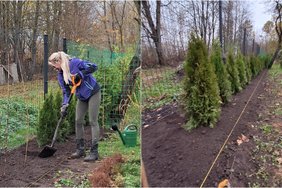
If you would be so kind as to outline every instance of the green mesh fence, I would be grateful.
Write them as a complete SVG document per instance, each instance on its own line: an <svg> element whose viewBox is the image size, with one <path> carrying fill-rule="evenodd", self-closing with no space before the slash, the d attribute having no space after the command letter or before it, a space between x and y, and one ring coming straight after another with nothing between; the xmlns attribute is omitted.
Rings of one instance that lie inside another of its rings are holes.
<svg viewBox="0 0 282 188"><path fill-rule="evenodd" d="M107 49L103 50L96 48L87 44L82 44L72 41L67 41L67 52L69 55L83 59L90 60L94 62L106 64L111 64L115 62L119 59L125 56L125 54L124 53L120 53L112 52L111 51Z"/></svg>
<svg viewBox="0 0 282 188"><path fill-rule="evenodd" d="M119 105L123 86L123 82L128 71L130 61L133 55L133 54L116 53L109 50L101 50L95 47L89 45L77 43L72 41L67 41L67 53L72 57L77 57L86 60L90 61L98 65L98 70L93 74L96 79L101 87L102 97L100 109L99 121L100 125L104 126L109 128L112 124L117 123L122 115L117 109Z"/></svg>

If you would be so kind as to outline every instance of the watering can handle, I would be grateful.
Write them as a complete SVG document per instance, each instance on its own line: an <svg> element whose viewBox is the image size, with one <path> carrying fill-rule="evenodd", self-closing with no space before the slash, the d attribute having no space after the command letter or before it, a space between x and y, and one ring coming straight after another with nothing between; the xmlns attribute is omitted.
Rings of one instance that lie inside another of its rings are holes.
<svg viewBox="0 0 282 188"><path fill-rule="evenodd" d="M132 124L128 125L127 127L125 127L124 131L125 129L125 131L130 129L130 127L134 127L135 129L136 130L137 130L137 126Z"/></svg>

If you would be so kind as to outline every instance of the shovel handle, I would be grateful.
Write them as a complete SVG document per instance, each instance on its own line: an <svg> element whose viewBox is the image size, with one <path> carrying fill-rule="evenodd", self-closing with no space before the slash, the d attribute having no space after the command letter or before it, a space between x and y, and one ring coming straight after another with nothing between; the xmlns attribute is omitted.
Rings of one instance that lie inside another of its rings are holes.
<svg viewBox="0 0 282 188"><path fill-rule="evenodd" d="M71 90L71 93L68 99L68 102L67 103L69 104L72 98L73 94L74 94L77 87L81 84L81 80L77 83L75 83L75 76L72 76L72 80L73 86ZM64 117L63 118L62 114L57 124L54 135L52 141L51 145L49 146L53 147L54 143L55 143L58 131L58 129Z"/></svg>
<svg viewBox="0 0 282 188"><path fill-rule="evenodd" d="M73 86L71 90L71 93L68 99L67 103L69 104L71 100L73 95L75 92L77 88L77 87L81 85L82 80L81 80L77 83L75 83L75 76L70 77L72 78L72 82Z"/></svg>
<svg viewBox="0 0 282 188"><path fill-rule="evenodd" d="M59 126L60 125L62 120L63 120L63 116L61 116L57 124L54 135L52 141L52 142L50 146L53 147L54 144L56 140L58 130Z"/></svg>

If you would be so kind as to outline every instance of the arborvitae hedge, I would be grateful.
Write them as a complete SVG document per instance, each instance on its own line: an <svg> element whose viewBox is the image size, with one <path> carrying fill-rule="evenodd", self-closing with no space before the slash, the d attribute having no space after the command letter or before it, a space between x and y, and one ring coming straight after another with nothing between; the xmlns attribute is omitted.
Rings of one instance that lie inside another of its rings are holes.
<svg viewBox="0 0 282 188"><path fill-rule="evenodd" d="M227 63L227 71L229 75L229 79L231 83L231 87L232 93L236 93L240 91L242 88L240 82L238 69L233 56L232 51L230 51L228 52Z"/></svg>
<svg viewBox="0 0 282 188"><path fill-rule="evenodd" d="M228 73L227 73L225 65L223 63L221 55L221 50L220 45L218 41L214 41L210 58L211 62L214 64L215 68L215 72L217 76L218 85L220 90L220 96L223 103L229 102L228 101L232 93L231 92L231 84L229 80L228 79Z"/></svg>
<svg viewBox="0 0 282 188"><path fill-rule="evenodd" d="M252 75L250 62L250 58L246 57L244 57L245 67L246 73L247 83L251 83L250 82L252 78Z"/></svg>
<svg viewBox="0 0 282 188"><path fill-rule="evenodd" d="M220 101L219 90L216 76L213 64L208 60L208 56L207 49L203 41L196 36L192 35L189 42L188 53L186 61L184 66L185 74L184 80L185 98L184 96L185 105L189 119L189 120L185 126L186 129L190 129L195 128L201 125L213 127L216 123L220 114Z"/></svg>
<svg viewBox="0 0 282 188"><path fill-rule="evenodd" d="M247 84L248 83L247 79L246 70L246 66L242 55L239 53L236 58L236 62L238 70L240 83L242 88L244 88Z"/></svg>
<svg viewBox="0 0 282 188"><path fill-rule="evenodd" d="M259 71L259 66L257 60L255 56L251 55L250 58L250 66L253 79L258 73Z"/></svg>
<svg viewBox="0 0 282 188"><path fill-rule="evenodd" d="M262 62L263 66L263 68L267 68L271 60L271 56L266 54L262 54L264 55L260 55L259 58ZM282 68L282 63L281 65L282 61L280 61L280 65Z"/></svg>

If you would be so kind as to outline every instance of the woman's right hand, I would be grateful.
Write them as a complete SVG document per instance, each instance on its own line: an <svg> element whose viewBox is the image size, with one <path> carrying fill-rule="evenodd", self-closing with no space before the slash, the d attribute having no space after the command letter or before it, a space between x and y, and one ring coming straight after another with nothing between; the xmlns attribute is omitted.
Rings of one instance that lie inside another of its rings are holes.
<svg viewBox="0 0 282 188"><path fill-rule="evenodd" d="M75 84L79 83L79 82L82 78L80 74L78 72L75 76L74 83L75 81Z"/></svg>
<svg viewBox="0 0 282 188"><path fill-rule="evenodd" d="M70 104L63 104L60 110L61 110L61 116L64 117L67 115L67 109L69 105Z"/></svg>

